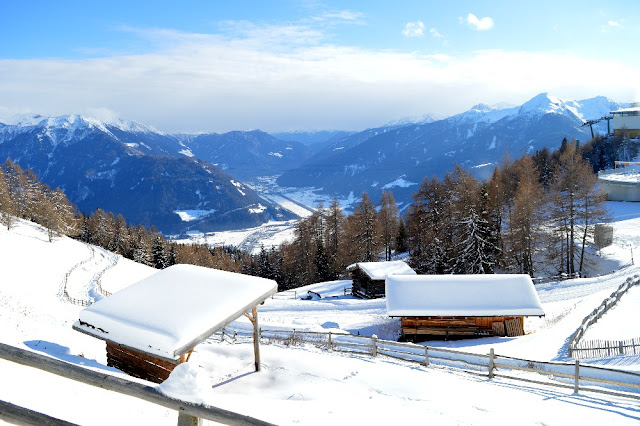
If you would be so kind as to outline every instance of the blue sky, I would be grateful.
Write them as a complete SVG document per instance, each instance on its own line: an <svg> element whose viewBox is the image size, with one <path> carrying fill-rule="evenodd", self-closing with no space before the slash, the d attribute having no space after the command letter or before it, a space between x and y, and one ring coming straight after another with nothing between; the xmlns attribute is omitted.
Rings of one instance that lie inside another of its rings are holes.
<svg viewBox="0 0 640 426"><path fill-rule="evenodd" d="M61 114L80 113L106 119L117 117L139 121L169 132L222 131L259 128L268 131L303 129L361 129L408 117L462 112L478 102L520 104L543 91L567 99L583 99L602 94L618 101L640 100L640 57L637 46L640 35L640 3L636 1L599 2L429 1L308 1L229 1L79 2L59 1L4 2L0 20L0 118L19 113Z"/></svg>

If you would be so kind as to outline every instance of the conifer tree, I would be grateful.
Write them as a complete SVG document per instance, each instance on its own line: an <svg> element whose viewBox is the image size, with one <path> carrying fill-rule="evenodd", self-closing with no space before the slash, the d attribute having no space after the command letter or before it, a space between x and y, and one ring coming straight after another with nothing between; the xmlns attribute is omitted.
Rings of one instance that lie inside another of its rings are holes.
<svg viewBox="0 0 640 426"><path fill-rule="evenodd" d="M393 250L395 249L396 237L398 232L399 220L399 214L398 207L392 192L382 190L381 206L378 215L379 220L382 244L384 248L385 258L386 261L391 260Z"/></svg>
<svg viewBox="0 0 640 426"><path fill-rule="evenodd" d="M153 239L152 248L152 257L151 261L154 268L159 269L163 269L167 267L168 263L167 256L165 252L165 244L163 238L158 235Z"/></svg>

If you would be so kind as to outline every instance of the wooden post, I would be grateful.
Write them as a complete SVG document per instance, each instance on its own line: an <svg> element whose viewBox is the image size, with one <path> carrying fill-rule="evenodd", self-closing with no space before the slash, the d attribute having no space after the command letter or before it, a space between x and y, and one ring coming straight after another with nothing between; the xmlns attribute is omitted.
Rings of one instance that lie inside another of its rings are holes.
<svg viewBox="0 0 640 426"><path fill-rule="evenodd" d="M428 348L429 347L425 346L424 351L425 359L424 366L428 366L429 364L428 352Z"/></svg>
<svg viewBox="0 0 640 426"><path fill-rule="evenodd" d="M574 393L579 393L579 361L580 360L576 359L575 364L575 376Z"/></svg>
<svg viewBox="0 0 640 426"><path fill-rule="evenodd" d="M328 337L328 346L329 350L331 350L333 349L332 340L332 335L330 331L329 330Z"/></svg>
<svg viewBox="0 0 640 426"><path fill-rule="evenodd" d="M186 414L182 412L178 412L178 420L177 425L180 426L201 426L202 424L202 419Z"/></svg>
<svg viewBox="0 0 640 426"><path fill-rule="evenodd" d="M494 348L490 348L489 361L489 377L491 380L494 376L494 360L495 356L494 352Z"/></svg>
<svg viewBox="0 0 640 426"><path fill-rule="evenodd" d="M253 323L254 344L255 366L255 370L256 372L260 371L260 357L259 342L260 344L259 333L258 320L257 305L252 309Z"/></svg>
<svg viewBox="0 0 640 426"><path fill-rule="evenodd" d="M252 314L246 313L243 315L248 318L251 322L253 326L253 341L254 345L255 367L256 372L260 371L260 355L259 346L261 333L261 329L259 327L258 321L257 306L252 308Z"/></svg>
<svg viewBox="0 0 640 426"><path fill-rule="evenodd" d="M372 356L375 357L377 356L377 337L378 336L374 335L372 337Z"/></svg>

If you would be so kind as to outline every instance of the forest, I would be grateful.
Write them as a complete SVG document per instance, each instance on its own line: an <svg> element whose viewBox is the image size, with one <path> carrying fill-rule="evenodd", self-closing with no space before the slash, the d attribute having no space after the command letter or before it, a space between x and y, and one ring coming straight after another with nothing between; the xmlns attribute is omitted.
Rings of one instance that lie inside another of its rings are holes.
<svg viewBox="0 0 640 426"><path fill-rule="evenodd" d="M9 158L0 168L0 223L9 230L17 217L40 224L47 229L50 241L58 235L64 235L99 246L133 260L160 269L178 263L186 263L260 276L276 280L281 290L344 277L348 265L356 262L386 260L401 256L420 274L476 274L497 272L534 274L539 273L587 274L589 269L587 251L593 240L594 224L608 220L604 196L599 192L595 171L610 166L620 151L628 149L621 140L596 138L581 147L577 142L564 140L558 150L544 150L512 160L506 156L487 181L480 181L459 166L442 177L426 177L413 196L413 203L400 212L391 191L383 193L377 206L365 192L350 215L345 215L336 199L328 206L319 204L312 215L298 222L293 240L276 247L264 248L256 256L230 247L211 247L200 244L179 244L165 239L157 230L127 223L125 217L98 209L87 215L79 212L68 200L61 188L53 189L41 182L32 170L24 170Z"/></svg>

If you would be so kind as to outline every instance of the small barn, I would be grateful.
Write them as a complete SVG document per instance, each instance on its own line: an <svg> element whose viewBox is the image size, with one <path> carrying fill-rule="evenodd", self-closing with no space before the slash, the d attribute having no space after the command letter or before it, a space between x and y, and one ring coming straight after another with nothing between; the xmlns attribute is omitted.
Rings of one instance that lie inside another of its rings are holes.
<svg viewBox="0 0 640 426"><path fill-rule="evenodd" d="M402 340L417 341L486 336L518 336L524 334L524 316L545 316L531 278L526 274L487 274L482 275L391 275L386 280L386 302L388 316L401 318Z"/></svg>
<svg viewBox="0 0 640 426"><path fill-rule="evenodd" d="M385 296L385 279L391 275L414 275L417 273L403 261L370 262L362 262L353 264L347 267L347 271L349 271L353 282L352 287L352 294L357 297L364 298L379 298Z"/></svg>
<svg viewBox="0 0 640 426"><path fill-rule="evenodd" d="M87 307L80 312L79 319L72 327L76 330L105 341L108 364L130 375L158 383L163 382L177 365L188 360L195 347L214 333L243 315L247 316L254 326L255 371L259 370L259 346L257 306L277 291L277 283L271 280L191 265L174 265L155 274Z"/></svg>

